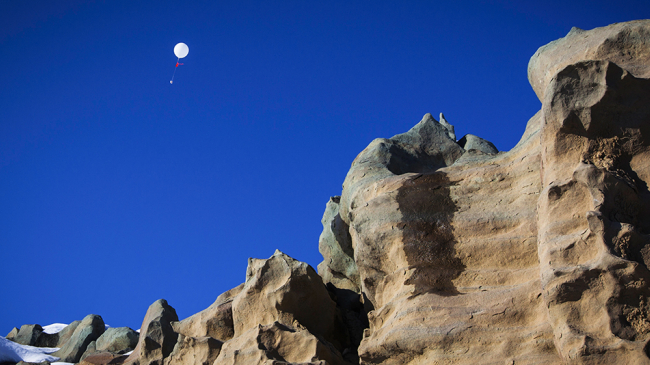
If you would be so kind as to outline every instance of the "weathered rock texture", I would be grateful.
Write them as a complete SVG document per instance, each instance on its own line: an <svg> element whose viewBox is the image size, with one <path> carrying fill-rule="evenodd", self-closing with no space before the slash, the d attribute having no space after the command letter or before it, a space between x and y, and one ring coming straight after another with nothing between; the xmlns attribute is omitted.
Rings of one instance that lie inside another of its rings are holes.
<svg viewBox="0 0 650 365"><path fill-rule="evenodd" d="M544 148L542 155L542 190L538 204L538 247L544 297L555 336L556 347L565 360L580 362L640 363L648 361L648 355L644 350L645 342L650 336L650 321L648 317L650 246L650 195L647 185L650 179L650 80L636 78L610 61L585 61L570 65L559 72L546 88L543 112L545 122L541 137Z"/></svg>
<svg viewBox="0 0 650 365"><path fill-rule="evenodd" d="M553 344L553 336L541 295L536 240L535 208L540 188L540 151L537 137L541 118L538 114L531 121L522 143L510 152L498 155L466 152L445 134L435 133L441 126L427 116L408 133L386 140L376 140L357 157L345 181L340 208L342 218L348 223L363 293L368 299L370 326L358 350L363 363L424 364L466 361L473 362L480 358L502 361L513 359L553 363L559 360ZM410 146L400 145L404 149L439 152L434 146L450 146L442 157L422 156L420 162L394 166L394 149L383 147L394 143L394 139L410 141ZM428 123L427 130L432 132L427 139L421 137L423 123Z"/></svg>
<svg viewBox="0 0 650 365"><path fill-rule="evenodd" d="M331 364L345 364L342 352L350 353L353 358L357 348L350 339L349 332L343 321L343 316L322 280L313 268L276 250L274 255L267 260L250 259L244 284L234 290L231 307L234 335L224 343L215 364L239 364L262 363L249 361L261 361L272 360L293 362L326 361Z"/></svg>
<svg viewBox="0 0 650 365"><path fill-rule="evenodd" d="M232 302L234 297L242 291L243 284L220 295L210 307L179 322L172 323L174 331L184 336L197 338L208 337L221 341L226 341L230 339L234 336L234 329L232 307Z"/></svg>
<svg viewBox="0 0 650 365"><path fill-rule="evenodd" d="M607 60L615 63L636 77L643 78L650 78L650 20L638 20L629 22L615 24L587 31L574 27L565 37L550 43L540 48L531 58L528 67L528 79L540 101L544 101L546 88L550 82L562 69L571 64L586 60Z"/></svg>
<svg viewBox="0 0 650 365"><path fill-rule="evenodd" d="M212 365L216 359L220 352L223 342L210 337L201 337L199 338L187 337L180 335L177 343L169 357L165 358L164 365Z"/></svg>
<svg viewBox="0 0 650 365"><path fill-rule="evenodd" d="M374 141L355 159L345 181L337 211L351 238L351 255L356 265L370 325L358 350L363 364L504 363L550 364L565 363L608 364L650 364L646 343L650 336L649 304L650 224L650 195L647 184L650 177L650 81L638 77L650 75L650 21L639 21L586 31L573 31L564 39L541 48L528 65L531 85L543 101L543 109L531 119L519 144L506 154L468 147L469 137L456 145L444 126L427 114L409 133ZM330 252L319 268L322 273L335 272Z"/></svg>
<svg viewBox="0 0 650 365"><path fill-rule="evenodd" d="M278 322L267 325L258 325L242 334L231 341L225 343L215 364L224 365L263 364L285 364L290 363L322 365L329 364L346 364L339 352L329 343L320 340L306 329L297 323L292 326L287 326Z"/></svg>

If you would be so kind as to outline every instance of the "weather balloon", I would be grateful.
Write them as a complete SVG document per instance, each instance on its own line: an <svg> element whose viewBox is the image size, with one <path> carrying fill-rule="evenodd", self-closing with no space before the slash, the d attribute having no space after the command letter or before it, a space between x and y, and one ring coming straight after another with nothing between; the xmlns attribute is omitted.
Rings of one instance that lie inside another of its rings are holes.
<svg viewBox="0 0 650 365"><path fill-rule="evenodd" d="M174 48L174 52L175 54L179 59L187 56L189 52L189 47L184 43L178 43Z"/></svg>
<svg viewBox="0 0 650 365"><path fill-rule="evenodd" d="M178 43L174 48L174 53L177 57L177 61L176 63L174 72L171 81L170 79L170 84L173 84L173 80L175 75L176 69L179 66L184 64L180 63L179 64L180 59L185 57L188 55L189 51L189 47L184 43Z"/></svg>

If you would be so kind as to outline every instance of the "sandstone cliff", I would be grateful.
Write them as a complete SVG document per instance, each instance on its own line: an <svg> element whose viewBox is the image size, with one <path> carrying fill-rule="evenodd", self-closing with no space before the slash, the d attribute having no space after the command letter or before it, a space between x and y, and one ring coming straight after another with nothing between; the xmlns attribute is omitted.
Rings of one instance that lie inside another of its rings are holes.
<svg viewBox="0 0 650 365"><path fill-rule="evenodd" d="M650 20L617 24L588 31L574 29L565 37L540 48L531 59L528 70L529 82L542 102L542 109L531 118L519 143L509 152L498 152L491 143L471 134L457 141L454 129L441 113L438 121L428 113L409 132L373 141L352 163L340 196L332 197L326 206L319 246L324 259L317 270L278 251L267 260L250 259L244 283L223 294L207 309L181 321L163 299L148 309L137 343L124 338L119 351L110 350L97 318L89 316L67 335L43 336L37 325L15 329L6 337L28 345L56 344L74 362L89 364L413 364L650 364L648 341L650 337L650 190Z"/></svg>

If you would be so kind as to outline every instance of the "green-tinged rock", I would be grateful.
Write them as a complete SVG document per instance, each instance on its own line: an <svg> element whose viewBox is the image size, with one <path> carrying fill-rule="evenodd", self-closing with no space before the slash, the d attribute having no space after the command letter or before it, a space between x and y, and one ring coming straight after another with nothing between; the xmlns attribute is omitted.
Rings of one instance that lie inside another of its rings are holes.
<svg viewBox="0 0 650 365"><path fill-rule="evenodd" d="M83 319L76 328L68 341L63 346L60 350L53 354L53 355L61 358L61 362L65 362L78 363L90 343L96 340L105 330L105 325L102 317L98 315L90 314Z"/></svg>

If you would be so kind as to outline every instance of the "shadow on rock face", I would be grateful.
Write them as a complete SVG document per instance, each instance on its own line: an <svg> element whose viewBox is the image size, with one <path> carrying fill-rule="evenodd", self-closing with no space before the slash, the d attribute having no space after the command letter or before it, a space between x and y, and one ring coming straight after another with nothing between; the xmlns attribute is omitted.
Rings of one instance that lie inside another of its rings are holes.
<svg viewBox="0 0 650 365"><path fill-rule="evenodd" d="M403 216L402 230L403 236L403 248L411 273L405 284L414 286L413 297L430 291L441 295L455 295L459 294L452 282L466 267L457 256L455 248L456 241L451 223L454 215L458 208L450 196L450 181L442 171L429 174L417 175L398 190L397 201Z"/></svg>

